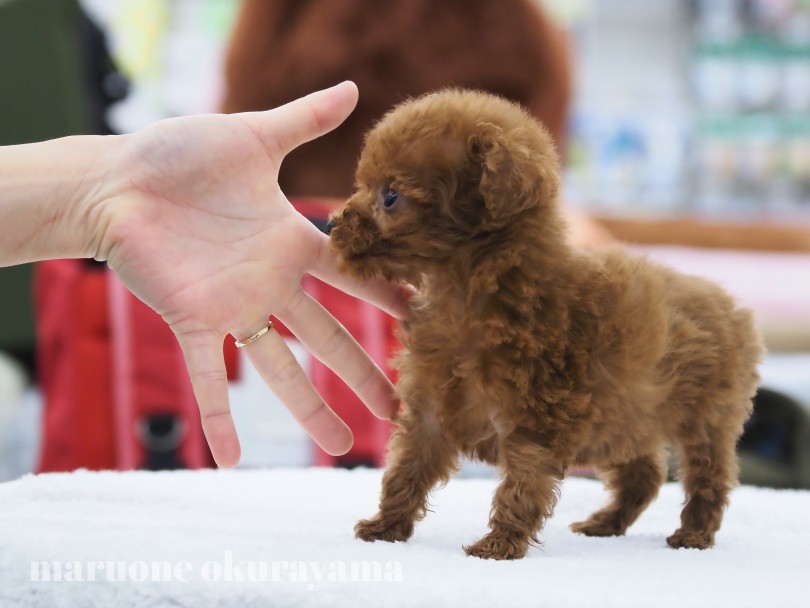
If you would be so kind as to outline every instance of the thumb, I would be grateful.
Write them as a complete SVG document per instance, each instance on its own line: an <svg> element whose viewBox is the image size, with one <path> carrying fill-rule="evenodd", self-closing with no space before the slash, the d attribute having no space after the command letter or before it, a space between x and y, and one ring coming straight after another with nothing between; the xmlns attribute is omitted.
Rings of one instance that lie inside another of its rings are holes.
<svg viewBox="0 0 810 608"><path fill-rule="evenodd" d="M244 113L239 116L251 125L269 149L278 151L282 157L302 144L330 132L345 120L357 104L358 96L357 86L352 81L346 81L333 87L316 92L269 111Z"/></svg>

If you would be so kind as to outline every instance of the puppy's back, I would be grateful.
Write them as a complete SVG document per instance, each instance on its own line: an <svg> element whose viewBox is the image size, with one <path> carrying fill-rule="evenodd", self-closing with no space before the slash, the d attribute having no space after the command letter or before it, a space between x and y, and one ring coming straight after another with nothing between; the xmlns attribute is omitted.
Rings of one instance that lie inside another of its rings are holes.
<svg viewBox="0 0 810 608"><path fill-rule="evenodd" d="M743 412L748 410L747 398L755 392L759 379L756 368L764 350L751 311L738 307L733 298L717 284L703 278L683 274L641 256L633 256L620 246L583 254L585 259L601 277L600 330L593 343L595 356L612 357L629 372L635 369L644 374L654 370L656 384L671 388L670 400L690 401L711 399L719 403L739 403Z"/></svg>

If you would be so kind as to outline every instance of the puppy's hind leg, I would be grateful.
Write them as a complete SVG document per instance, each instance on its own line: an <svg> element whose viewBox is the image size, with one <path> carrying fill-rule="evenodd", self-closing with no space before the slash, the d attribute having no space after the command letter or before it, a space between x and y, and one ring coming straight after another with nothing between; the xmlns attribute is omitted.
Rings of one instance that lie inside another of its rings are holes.
<svg viewBox="0 0 810 608"><path fill-rule="evenodd" d="M415 522L423 518L428 508L427 499L430 491L439 481L445 484L458 465L458 451L451 446L438 427L424 420L419 413L411 412L402 421L402 428L395 431L389 446L389 461L383 480L379 511L373 518L359 521L354 528L356 537L366 541L384 540L390 542L405 541L412 535Z"/></svg>
<svg viewBox="0 0 810 608"><path fill-rule="evenodd" d="M737 434L729 429L713 429L706 433L702 433L697 436L703 439L696 442L697 437L685 438L681 445L681 473L686 495L686 503L681 514L681 526L666 540L672 548L691 548L706 549L714 545L715 532L720 528L724 509L728 503L728 495L737 482L738 469L736 453Z"/></svg>
<svg viewBox="0 0 810 608"><path fill-rule="evenodd" d="M572 524L570 527L572 531L589 536L621 536L658 494L660 487L666 479L666 462L665 453L661 453L640 457L625 463L600 470L605 479L607 488L611 491L612 499L608 505L594 513L585 521Z"/></svg>

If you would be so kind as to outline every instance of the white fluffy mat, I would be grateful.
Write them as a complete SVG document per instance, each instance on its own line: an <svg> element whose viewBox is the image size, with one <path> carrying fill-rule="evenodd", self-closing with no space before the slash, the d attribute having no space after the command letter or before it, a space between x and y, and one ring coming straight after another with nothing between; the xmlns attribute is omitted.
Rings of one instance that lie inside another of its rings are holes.
<svg viewBox="0 0 810 608"><path fill-rule="evenodd" d="M670 483L624 538L595 539L574 535L566 527L601 505L606 497L598 482L572 478L565 483L557 510L542 534L543 545L516 562L494 562L465 557L460 546L484 534L495 480L456 479L432 496L434 508L407 544L363 543L352 538L355 520L375 513L380 483L379 471L290 470L153 473L80 473L33 476L0 485L0 606L74 607L95 606L249 607L280 606L423 606L676 607L796 607L810 605L810 492L775 491L743 487L736 490L714 550L670 550L663 539L677 527L681 499L681 487Z"/></svg>

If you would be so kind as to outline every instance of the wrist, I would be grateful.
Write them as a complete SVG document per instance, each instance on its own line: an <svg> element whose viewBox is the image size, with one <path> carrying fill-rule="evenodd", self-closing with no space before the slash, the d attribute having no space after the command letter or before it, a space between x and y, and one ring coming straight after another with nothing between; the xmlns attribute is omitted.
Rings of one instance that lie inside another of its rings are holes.
<svg viewBox="0 0 810 608"><path fill-rule="evenodd" d="M108 258L104 243L108 217L107 208L110 201L121 187L121 181L116 174L120 152L128 139L129 135L94 136L87 141L84 150L87 155L81 164L84 170L80 181L73 185L73 190L67 194L72 206L72 228L75 234L81 238L74 243L82 250L79 257L96 259L103 262Z"/></svg>
<svg viewBox="0 0 810 608"><path fill-rule="evenodd" d="M103 202L105 185L116 150L120 144L119 136L76 136L38 143L0 148L0 213L5 225L5 233L0 251L0 266L57 258L93 257L96 253L99 239L98 208Z"/></svg>

